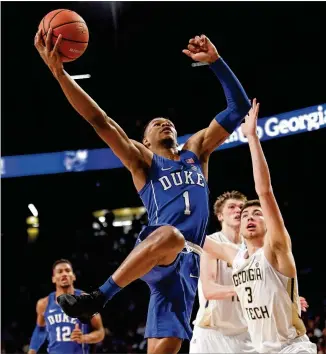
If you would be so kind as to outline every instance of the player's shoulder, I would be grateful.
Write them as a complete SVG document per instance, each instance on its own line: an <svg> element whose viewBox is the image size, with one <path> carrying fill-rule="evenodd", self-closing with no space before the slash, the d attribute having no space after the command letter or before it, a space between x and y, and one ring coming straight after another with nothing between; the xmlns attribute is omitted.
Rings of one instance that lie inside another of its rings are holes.
<svg viewBox="0 0 326 354"><path fill-rule="evenodd" d="M206 236L218 242L228 242L227 238L222 234L222 232L218 231L220 232L216 232L212 234Z"/></svg>
<svg viewBox="0 0 326 354"><path fill-rule="evenodd" d="M45 296L47 297L40 298L37 302L36 306L37 312L42 313L44 313L47 307L49 299L49 296Z"/></svg>

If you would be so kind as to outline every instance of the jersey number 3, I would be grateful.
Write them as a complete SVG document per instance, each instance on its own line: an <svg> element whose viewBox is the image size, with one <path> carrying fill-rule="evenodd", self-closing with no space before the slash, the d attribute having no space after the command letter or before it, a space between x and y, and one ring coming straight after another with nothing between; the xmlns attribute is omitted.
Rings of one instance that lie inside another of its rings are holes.
<svg viewBox="0 0 326 354"><path fill-rule="evenodd" d="M69 326L65 326L63 327L57 327L56 330L56 339L58 342L65 341L71 341L70 337L71 335L71 328Z"/></svg>
<svg viewBox="0 0 326 354"><path fill-rule="evenodd" d="M185 204L185 208L184 213L185 215L189 215L191 214L190 205L189 192L187 191L186 190L183 194L183 196Z"/></svg>

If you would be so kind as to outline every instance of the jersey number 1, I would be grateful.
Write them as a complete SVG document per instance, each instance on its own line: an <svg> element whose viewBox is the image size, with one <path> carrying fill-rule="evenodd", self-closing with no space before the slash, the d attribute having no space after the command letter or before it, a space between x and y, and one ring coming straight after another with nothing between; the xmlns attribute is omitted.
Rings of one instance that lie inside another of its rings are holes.
<svg viewBox="0 0 326 354"><path fill-rule="evenodd" d="M184 214L186 215L190 215L191 213L190 208L190 204L189 193L190 192L186 191L183 193L183 197L185 202L185 207Z"/></svg>
<svg viewBox="0 0 326 354"><path fill-rule="evenodd" d="M58 342L65 341L70 341L71 332L71 328L69 326L66 326L62 327L57 327L56 330L56 339Z"/></svg>

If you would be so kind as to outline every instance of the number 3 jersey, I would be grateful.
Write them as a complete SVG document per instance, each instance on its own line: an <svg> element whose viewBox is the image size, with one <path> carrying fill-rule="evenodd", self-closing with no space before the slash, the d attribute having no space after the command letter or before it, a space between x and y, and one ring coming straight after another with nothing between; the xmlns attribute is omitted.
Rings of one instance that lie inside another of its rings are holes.
<svg viewBox="0 0 326 354"><path fill-rule="evenodd" d="M66 315L56 301L56 293L52 292L48 297L48 304L44 313L44 317L46 322L46 328L48 335L48 354L89 354L89 344L79 344L76 342L71 341L70 335L78 322L80 330L85 334L89 332L89 326L80 322L76 318L72 318ZM83 291L75 289L75 295L80 295Z"/></svg>
<svg viewBox="0 0 326 354"><path fill-rule="evenodd" d="M199 160L193 152L186 150L181 150L179 155L181 160L176 161L160 156L154 154L146 184L139 192L139 194L148 213L149 226L171 225L179 229L185 239L202 247L203 243L209 216L209 204L208 189L206 181L201 169L201 165Z"/></svg>
<svg viewBox="0 0 326 354"><path fill-rule="evenodd" d="M301 311L296 278L289 278L281 274L275 269L272 266L265 257L263 248L259 248L251 257L246 258L248 255L247 250L240 250L234 260L233 265L233 282L240 301L243 312L248 324L248 328L255 350L261 353L274 352L280 352L283 347L290 344L296 338L305 334L305 327L303 322L300 317Z"/></svg>

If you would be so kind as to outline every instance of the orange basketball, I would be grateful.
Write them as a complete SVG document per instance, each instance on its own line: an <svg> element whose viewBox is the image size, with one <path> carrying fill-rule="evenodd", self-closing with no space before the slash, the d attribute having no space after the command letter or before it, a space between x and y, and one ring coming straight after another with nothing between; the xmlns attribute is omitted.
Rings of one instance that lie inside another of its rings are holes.
<svg viewBox="0 0 326 354"><path fill-rule="evenodd" d="M52 28L52 41L54 45L59 35L62 34L62 40L58 51L59 51L63 62L70 62L75 60L81 56L85 51L88 45L89 33L87 26L83 18L73 11L65 9L58 9L50 12L45 16L40 23L39 27L42 31L42 37L45 42L47 33L50 27Z"/></svg>

